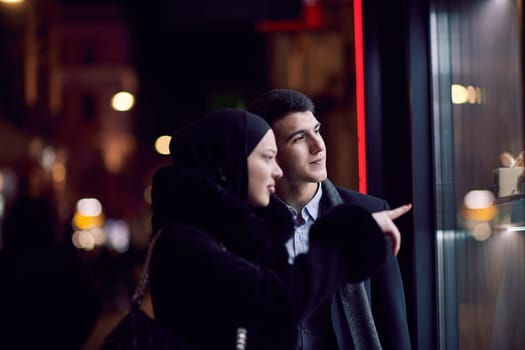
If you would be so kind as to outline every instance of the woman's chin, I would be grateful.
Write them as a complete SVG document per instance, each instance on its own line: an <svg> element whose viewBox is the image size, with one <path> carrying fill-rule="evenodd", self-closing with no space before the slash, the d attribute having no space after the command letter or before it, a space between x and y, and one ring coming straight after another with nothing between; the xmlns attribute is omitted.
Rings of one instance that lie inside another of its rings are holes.
<svg viewBox="0 0 525 350"><path fill-rule="evenodd" d="M247 203L252 207L255 208L260 208L268 206L270 201L270 196L269 196L265 198L263 198L253 199Z"/></svg>

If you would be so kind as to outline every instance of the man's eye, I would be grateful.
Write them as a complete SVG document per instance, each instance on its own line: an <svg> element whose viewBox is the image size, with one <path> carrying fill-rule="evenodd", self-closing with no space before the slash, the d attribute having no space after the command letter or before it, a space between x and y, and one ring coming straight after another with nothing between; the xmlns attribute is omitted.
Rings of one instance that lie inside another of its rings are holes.
<svg viewBox="0 0 525 350"><path fill-rule="evenodd" d="M293 139L294 144L295 143L302 140L303 138L304 140L304 136L299 136Z"/></svg>

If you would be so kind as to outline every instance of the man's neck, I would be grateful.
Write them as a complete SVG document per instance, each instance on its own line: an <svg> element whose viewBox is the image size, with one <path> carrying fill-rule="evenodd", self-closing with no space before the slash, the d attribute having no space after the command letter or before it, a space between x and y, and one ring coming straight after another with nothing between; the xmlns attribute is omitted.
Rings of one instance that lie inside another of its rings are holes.
<svg viewBox="0 0 525 350"><path fill-rule="evenodd" d="M319 183L304 182L298 183L290 183L286 181L278 181L277 190L277 195L285 202L299 213L300 213L307 203L313 198L317 191Z"/></svg>

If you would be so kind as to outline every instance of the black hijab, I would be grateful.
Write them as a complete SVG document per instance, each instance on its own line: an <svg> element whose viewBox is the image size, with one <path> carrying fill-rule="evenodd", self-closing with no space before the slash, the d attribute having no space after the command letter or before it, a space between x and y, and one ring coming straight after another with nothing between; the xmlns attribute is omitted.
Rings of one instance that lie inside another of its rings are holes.
<svg viewBox="0 0 525 350"><path fill-rule="evenodd" d="M188 167L201 172L215 180L241 201L247 200L248 180L247 158L270 128L269 124L257 115L241 110L225 109L209 113L208 115L189 124L173 134L170 144L170 152L174 165Z"/></svg>

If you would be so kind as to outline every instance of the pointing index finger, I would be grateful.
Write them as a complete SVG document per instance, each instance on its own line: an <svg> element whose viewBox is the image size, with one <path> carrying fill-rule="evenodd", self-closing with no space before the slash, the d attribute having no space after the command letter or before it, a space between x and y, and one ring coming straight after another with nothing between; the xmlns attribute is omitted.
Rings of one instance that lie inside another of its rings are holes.
<svg viewBox="0 0 525 350"><path fill-rule="evenodd" d="M387 211L387 214L389 218L393 220L398 218L406 213L411 210L412 206L412 205L410 202L409 204L403 205L391 210Z"/></svg>

